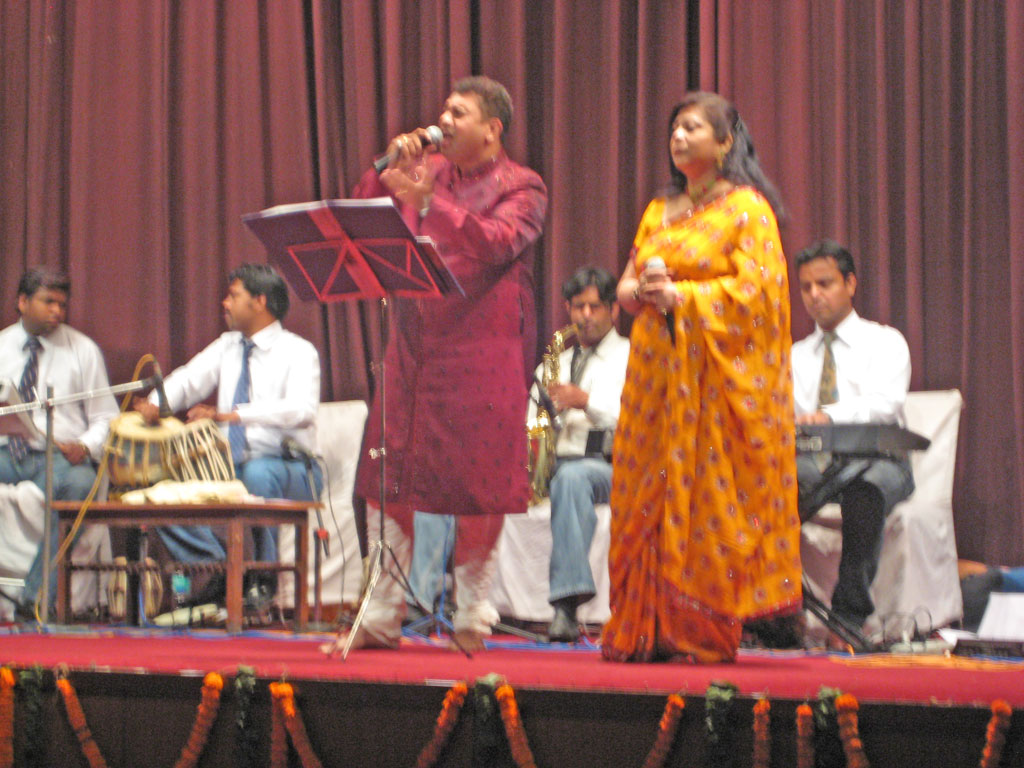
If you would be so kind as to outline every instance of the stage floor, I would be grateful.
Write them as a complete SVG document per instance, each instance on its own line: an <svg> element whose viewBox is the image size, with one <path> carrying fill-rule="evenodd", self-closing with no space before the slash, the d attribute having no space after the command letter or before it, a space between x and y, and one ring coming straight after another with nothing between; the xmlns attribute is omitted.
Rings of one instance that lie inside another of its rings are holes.
<svg viewBox="0 0 1024 768"><path fill-rule="evenodd" d="M41 631L12 626L0 630L2 662L18 667L67 665L71 670L189 676L215 671L231 676L240 664L253 667L259 677L297 680L446 686L457 680L471 682L492 672L502 675L517 689L654 694L681 693L702 696L711 681L727 680L739 687L741 695L800 701L813 699L824 684L854 695L863 703L938 704L949 706L986 706L999 697L1015 707L1024 706L1024 662L959 658L955 656L870 654L854 656L824 652L742 650L736 663L700 666L679 664L621 664L604 661L595 647L532 644L512 638L497 638L487 650L470 658L446 649L444 640L405 640L398 650L353 650L346 661L322 655L317 647L328 638L323 635L294 635L283 632L251 632L230 636L219 630L181 631L92 628L51 628Z"/></svg>

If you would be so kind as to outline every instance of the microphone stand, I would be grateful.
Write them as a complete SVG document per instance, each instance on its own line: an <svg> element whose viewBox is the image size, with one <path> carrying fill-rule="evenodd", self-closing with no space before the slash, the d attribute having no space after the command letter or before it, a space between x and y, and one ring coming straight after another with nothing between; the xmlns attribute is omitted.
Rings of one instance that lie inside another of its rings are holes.
<svg viewBox="0 0 1024 768"><path fill-rule="evenodd" d="M381 384L379 392L380 406L380 447L370 447L368 452L371 459L379 460L379 497L378 516L379 524L378 539L371 543L369 548L370 568L358 610L342 650L342 661L346 660L365 616L370 601L383 574L386 556L390 555L395 577L406 591L411 592L411 587L394 551L385 535L386 475L386 375L384 357L386 347L388 323L388 299L382 296L379 301L381 317L380 328L382 357L377 369ZM451 642L469 658L473 658L471 652L464 648L453 632Z"/></svg>
<svg viewBox="0 0 1024 768"><path fill-rule="evenodd" d="M42 624L48 623L49 607L49 588L51 572L50 564L52 555L51 548L53 497L53 486L54 436L53 432L54 418L53 391L52 384L48 384L45 404L46 414L45 480L44 528L43 533L43 565L41 589L40 618Z"/></svg>

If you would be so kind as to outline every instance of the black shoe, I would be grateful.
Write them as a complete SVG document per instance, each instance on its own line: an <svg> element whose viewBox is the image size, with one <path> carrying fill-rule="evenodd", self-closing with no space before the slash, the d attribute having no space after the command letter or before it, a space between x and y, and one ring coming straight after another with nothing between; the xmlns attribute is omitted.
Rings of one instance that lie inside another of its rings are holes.
<svg viewBox="0 0 1024 768"><path fill-rule="evenodd" d="M214 603L221 605L225 605L226 585L226 577L224 573L214 573L210 577L204 587L189 597L186 604L193 605L203 605Z"/></svg>
<svg viewBox="0 0 1024 768"><path fill-rule="evenodd" d="M555 615L548 629L548 637L550 642L558 642L575 643L579 638L580 634L576 614L575 604L568 605L565 601L554 602Z"/></svg>
<svg viewBox="0 0 1024 768"><path fill-rule="evenodd" d="M34 603L27 603L19 602L14 604L14 614L16 622L22 623L27 622L35 622L36 618L35 607Z"/></svg>
<svg viewBox="0 0 1024 768"><path fill-rule="evenodd" d="M244 604L245 608L257 611L262 611L268 608L272 603L274 598L274 594L266 584L253 583L246 591L244 597Z"/></svg>
<svg viewBox="0 0 1024 768"><path fill-rule="evenodd" d="M417 604L409 603L407 605L407 613L402 623L403 627L420 621L430 616L431 614L425 613Z"/></svg>

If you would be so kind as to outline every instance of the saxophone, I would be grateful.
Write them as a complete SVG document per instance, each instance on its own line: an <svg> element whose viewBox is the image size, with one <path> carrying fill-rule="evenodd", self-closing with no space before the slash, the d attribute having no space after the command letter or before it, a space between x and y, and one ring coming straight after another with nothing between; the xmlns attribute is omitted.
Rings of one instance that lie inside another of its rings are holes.
<svg viewBox="0 0 1024 768"><path fill-rule="evenodd" d="M526 426L528 445L528 468L531 492L531 504L536 504L548 496L550 480L554 470L555 449L559 428L557 421L557 414L549 414L545 408L538 404L535 417ZM579 333L576 324L569 324L554 333L550 343L542 357L542 370L541 383L545 390L551 385L559 382L560 374L560 357L565 348L566 341Z"/></svg>

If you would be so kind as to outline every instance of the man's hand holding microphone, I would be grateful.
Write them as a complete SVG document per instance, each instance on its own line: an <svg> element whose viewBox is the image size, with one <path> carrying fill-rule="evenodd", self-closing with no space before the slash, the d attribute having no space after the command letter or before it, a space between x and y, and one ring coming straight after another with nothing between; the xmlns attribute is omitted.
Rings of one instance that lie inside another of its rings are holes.
<svg viewBox="0 0 1024 768"><path fill-rule="evenodd" d="M427 154L436 149L443 139L443 134L439 126L431 126L398 135L391 141L385 154L374 163L382 184L398 199L422 212L428 208L433 194L435 172L426 160Z"/></svg>

